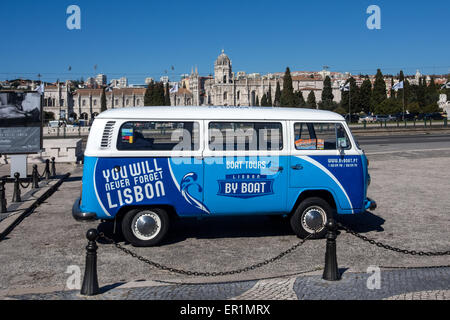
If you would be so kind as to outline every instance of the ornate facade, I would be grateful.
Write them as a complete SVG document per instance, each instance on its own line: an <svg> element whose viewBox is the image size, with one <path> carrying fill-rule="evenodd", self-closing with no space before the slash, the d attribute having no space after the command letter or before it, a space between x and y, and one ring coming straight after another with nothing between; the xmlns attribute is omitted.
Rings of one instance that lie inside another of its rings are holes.
<svg viewBox="0 0 450 320"><path fill-rule="evenodd" d="M255 74L247 74L244 72L233 73L232 68L232 63L228 56L222 51L214 63L214 77L200 77L197 70L192 71L188 81L188 91L179 92L171 94L171 99L172 105L193 105L254 106L261 102L263 95L268 93L270 88L273 101L277 84L278 82L282 91L283 87L283 77L284 73L276 73L263 75ZM323 88L323 78L328 75L332 78L332 85L335 101L340 101L341 95L339 88L339 81L343 78L337 73L333 73L325 70L320 72L291 72L294 90L302 92L305 102L310 92L313 91L317 102L321 101L321 96ZM180 99L180 95L186 96L189 95L189 99Z"/></svg>

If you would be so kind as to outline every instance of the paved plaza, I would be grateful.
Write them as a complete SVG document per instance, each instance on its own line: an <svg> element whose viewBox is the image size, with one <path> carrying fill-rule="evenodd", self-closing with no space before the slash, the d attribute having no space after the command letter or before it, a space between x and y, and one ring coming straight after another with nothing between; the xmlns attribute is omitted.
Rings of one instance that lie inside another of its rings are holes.
<svg viewBox="0 0 450 320"><path fill-rule="evenodd" d="M0 244L0 257L2 264L0 275L0 298L5 299L266 299L286 300L305 299L450 299L450 260L448 256L412 256L386 250L362 241L341 229L337 239L337 258L342 277L341 281L331 282L322 280L326 240L310 240L282 259L245 273L215 277L186 276L154 268L124 253L109 243L100 242L98 252L98 275L102 294L88 298L79 295L79 291L68 286L74 269L79 268L81 279L84 272L86 238L85 234L88 229L96 227L128 249L153 261L178 269L203 272L218 272L243 268L276 256L299 241L285 221L275 221L266 217L229 217L198 220L192 219L175 221L166 241L160 246L149 248L134 248L112 233L113 223L99 222L78 223L71 217L71 205L80 192L82 167L74 165L58 165L58 173L72 172L70 176L53 195L17 226ZM449 249L450 199L447 191L450 187L450 148L444 145L434 146L430 144L426 149L414 145L388 150L375 146L368 148L372 181L368 195L377 200L378 209L361 215L340 217L342 223L368 237L395 247L419 251L445 251ZM381 269L379 289L368 287L371 265ZM0 169L5 174L9 169L5 164Z"/></svg>

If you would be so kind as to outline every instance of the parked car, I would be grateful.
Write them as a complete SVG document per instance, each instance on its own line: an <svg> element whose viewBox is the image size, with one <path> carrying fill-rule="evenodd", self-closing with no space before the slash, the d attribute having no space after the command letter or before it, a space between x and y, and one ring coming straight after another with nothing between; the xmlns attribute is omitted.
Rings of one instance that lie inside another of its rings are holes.
<svg viewBox="0 0 450 320"><path fill-rule="evenodd" d="M359 122L359 116L356 114L351 114L350 117L350 122L353 123ZM349 118L349 114L346 114L345 117L344 117L347 122L348 122Z"/></svg>
<svg viewBox="0 0 450 320"><path fill-rule="evenodd" d="M395 115L397 119L397 120L402 121L404 120L411 121L417 118L418 114L416 113L403 113L401 112L396 114Z"/></svg>
<svg viewBox="0 0 450 320"><path fill-rule="evenodd" d="M394 115L389 115L387 117L389 122L390 121L396 121L397 119L398 118Z"/></svg>
<svg viewBox="0 0 450 320"><path fill-rule="evenodd" d="M444 118L444 116L439 112L435 112L433 113L429 113L425 114L425 119L430 120L428 119L437 120L443 120Z"/></svg>
<svg viewBox="0 0 450 320"><path fill-rule="evenodd" d="M389 121L389 120L388 116L384 115L376 115L375 117L375 121L378 122L382 122Z"/></svg>
<svg viewBox="0 0 450 320"><path fill-rule="evenodd" d="M358 121L359 123L368 122L375 122L375 117L370 115L365 115L367 116L361 116Z"/></svg>

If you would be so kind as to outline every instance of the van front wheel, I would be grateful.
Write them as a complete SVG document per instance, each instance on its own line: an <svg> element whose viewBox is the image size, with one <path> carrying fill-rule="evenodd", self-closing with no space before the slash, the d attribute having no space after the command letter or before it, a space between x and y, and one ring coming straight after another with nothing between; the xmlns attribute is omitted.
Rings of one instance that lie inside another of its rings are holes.
<svg viewBox="0 0 450 320"><path fill-rule="evenodd" d="M152 208L150 209L133 209L126 213L122 221L122 231L124 238L134 246L143 247L156 245L162 241L168 230L169 226L169 216L165 210L158 208Z"/></svg>
<svg viewBox="0 0 450 320"><path fill-rule="evenodd" d="M312 197L306 199L300 203L293 214L290 219L290 223L293 230L296 235L303 239L312 234L311 238L315 239L324 237L327 231L325 227L327 221L332 215L332 209L328 202L321 198L316 197Z"/></svg>

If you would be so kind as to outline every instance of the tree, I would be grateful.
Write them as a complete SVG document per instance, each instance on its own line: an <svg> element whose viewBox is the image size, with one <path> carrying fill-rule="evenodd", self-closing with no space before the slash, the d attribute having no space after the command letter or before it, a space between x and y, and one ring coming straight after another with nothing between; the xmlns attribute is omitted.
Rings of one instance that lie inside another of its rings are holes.
<svg viewBox="0 0 450 320"><path fill-rule="evenodd" d="M303 96L302 92L299 90L294 93L296 96L296 100L297 102L296 107L305 107L306 105L306 103Z"/></svg>
<svg viewBox="0 0 450 320"><path fill-rule="evenodd" d="M144 105L147 106L164 106L165 104L164 86L162 82L155 83L151 82L148 86L145 93L144 98Z"/></svg>
<svg viewBox="0 0 450 320"><path fill-rule="evenodd" d="M164 88L164 84L162 82L158 82L157 85L157 89L155 92L155 106L164 106L165 104Z"/></svg>
<svg viewBox="0 0 450 320"><path fill-rule="evenodd" d="M306 106L309 108L317 108L316 102L315 95L313 90L311 90L307 98Z"/></svg>
<svg viewBox="0 0 450 320"><path fill-rule="evenodd" d="M372 96L372 105L376 106L383 102L387 97L386 92L386 86L385 82L383 78L383 74L382 74L380 69L377 69L377 71L373 87Z"/></svg>
<svg viewBox="0 0 450 320"><path fill-rule="evenodd" d="M267 95L264 93L261 100L261 106L268 106Z"/></svg>
<svg viewBox="0 0 450 320"><path fill-rule="evenodd" d="M342 115L346 114L348 111L345 110L342 106L338 106L338 107L333 110L333 111Z"/></svg>
<svg viewBox="0 0 450 320"><path fill-rule="evenodd" d="M351 76L346 83L350 83L350 91L344 91L342 94L341 105L349 114L349 110L352 114L357 113L358 113L362 110L360 96L360 90L356 83L355 79Z"/></svg>
<svg viewBox="0 0 450 320"><path fill-rule="evenodd" d="M165 88L164 96L165 100L164 98L165 101L164 105L166 106L170 106L171 104L170 100L170 96L169 83L166 83Z"/></svg>
<svg viewBox="0 0 450 320"><path fill-rule="evenodd" d="M361 108L364 113L368 114L371 112L373 112L373 108L371 108L371 104L372 86L371 82L369 79L365 79L362 83L360 89L360 104Z"/></svg>
<svg viewBox="0 0 450 320"><path fill-rule="evenodd" d="M378 114L382 115L393 114L402 112L402 108L403 108L402 104L397 100L393 99L385 99L384 101L379 104L375 106L375 113Z"/></svg>
<svg viewBox="0 0 450 320"><path fill-rule="evenodd" d="M101 107L100 112L103 112L107 110L106 94L105 89L105 88L102 89L101 100Z"/></svg>
<svg viewBox="0 0 450 320"><path fill-rule="evenodd" d="M391 99L396 99L396 93L393 87L394 87L394 79L395 78L391 77L391 81L390 96Z"/></svg>
<svg viewBox="0 0 450 320"><path fill-rule="evenodd" d="M275 97L273 105L277 107L281 106L280 105L281 93L279 82L277 81L276 89L275 93Z"/></svg>
<svg viewBox="0 0 450 320"><path fill-rule="evenodd" d="M433 109L431 106L436 104L436 106L439 99L439 93L438 88L435 83L434 78L435 77L431 77L429 85L425 88L425 104L426 106L430 106L431 109ZM433 112L435 111L430 111Z"/></svg>
<svg viewBox="0 0 450 320"><path fill-rule="evenodd" d="M411 113L422 113L422 108L421 110L420 106L418 102L414 102L408 105L408 109L407 110Z"/></svg>
<svg viewBox="0 0 450 320"><path fill-rule="evenodd" d="M329 76L326 76L323 83L322 98L322 104L325 106L333 105L332 104L334 97L333 93L332 92L331 80Z"/></svg>
<svg viewBox="0 0 450 320"><path fill-rule="evenodd" d="M271 91L271 85L269 82L269 87L267 95L267 105L269 106L273 106L272 98L271 93L272 89Z"/></svg>
<svg viewBox="0 0 450 320"><path fill-rule="evenodd" d="M291 76L289 67L287 67L283 79L283 89L281 93L280 102L280 106L283 107L295 107L298 103L296 96L294 94L292 82L292 78Z"/></svg>
<svg viewBox="0 0 450 320"><path fill-rule="evenodd" d="M152 106L153 100L153 92L155 88L155 86L153 82L151 82L149 83L144 95L144 105L147 106Z"/></svg>

